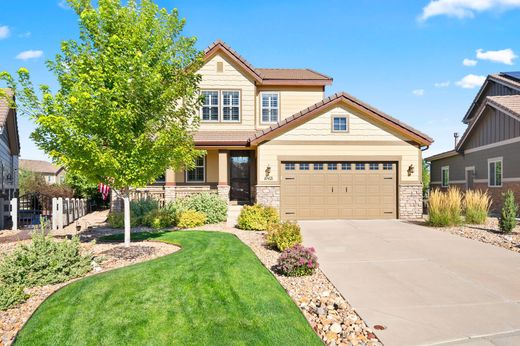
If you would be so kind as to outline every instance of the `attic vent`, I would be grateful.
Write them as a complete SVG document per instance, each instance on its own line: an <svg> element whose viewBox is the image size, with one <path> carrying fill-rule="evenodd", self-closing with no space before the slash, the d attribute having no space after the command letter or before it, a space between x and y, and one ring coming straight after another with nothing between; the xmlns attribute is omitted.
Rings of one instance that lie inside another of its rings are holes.
<svg viewBox="0 0 520 346"><path fill-rule="evenodd" d="M217 72L223 72L223 62L217 62Z"/></svg>

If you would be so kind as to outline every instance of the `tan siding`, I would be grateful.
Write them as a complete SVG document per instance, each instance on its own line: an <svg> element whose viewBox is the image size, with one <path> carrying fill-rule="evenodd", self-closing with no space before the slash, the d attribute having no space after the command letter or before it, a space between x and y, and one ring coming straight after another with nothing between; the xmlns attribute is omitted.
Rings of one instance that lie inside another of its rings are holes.
<svg viewBox="0 0 520 346"><path fill-rule="evenodd" d="M218 123L205 123L201 122L200 129L204 130L221 129L252 130L255 128L254 120L255 104L254 106L255 94L255 86L252 80L250 79L228 60L222 55L218 54L207 62L198 72L201 76L200 89L207 89L230 90L241 90L241 123L228 123L224 122ZM223 72L217 72L217 62L223 63Z"/></svg>
<svg viewBox="0 0 520 346"><path fill-rule="evenodd" d="M263 92L274 92L280 95L280 120L284 119L324 99L324 92L322 86L316 87L282 87L277 88L259 87L257 91L256 100L257 127L262 128L269 127L270 125L261 123L261 99L260 94Z"/></svg>
<svg viewBox="0 0 520 346"><path fill-rule="evenodd" d="M206 158L206 183L218 183L218 150L208 150ZM179 184L180 183L185 183L185 170L175 172L175 183ZM193 185L197 185L197 183L193 183Z"/></svg>
<svg viewBox="0 0 520 346"><path fill-rule="evenodd" d="M404 138L396 133L389 129L384 129L380 127L373 121L353 110L348 109L345 105L328 110L326 113L312 119L288 132L285 133L278 137L277 140L304 140L312 137L313 140L339 140L343 141L348 140L356 141L375 140L385 141L398 140L404 140ZM349 129L348 133L332 133L332 117L337 116L347 116L349 119Z"/></svg>
<svg viewBox="0 0 520 346"><path fill-rule="evenodd" d="M386 157L399 157L401 162L400 173L400 181L405 182L416 182L420 180L419 174L421 170L418 166L421 153L419 148L406 142L402 137L388 129L380 127L366 117L342 106L331 109L311 120L261 145L257 149L258 164L257 168L258 172L264 172L267 166L271 166L273 181L279 181L278 167L279 157L286 156L300 157L304 156L315 157L331 156L344 157L381 157L381 161ZM331 118L334 114L350 116L350 131L346 133L331 133ZM407 170L411 164L415 167L414 173L408 177ZM266 183L261 173L258 178L258 184ZM327 141L342 141L337 144L328 144ZM345 144L349 141L353 141L353 145ZM382 145L376 145L379 140ZM291 140L296 144L290 144Z"/></svg>

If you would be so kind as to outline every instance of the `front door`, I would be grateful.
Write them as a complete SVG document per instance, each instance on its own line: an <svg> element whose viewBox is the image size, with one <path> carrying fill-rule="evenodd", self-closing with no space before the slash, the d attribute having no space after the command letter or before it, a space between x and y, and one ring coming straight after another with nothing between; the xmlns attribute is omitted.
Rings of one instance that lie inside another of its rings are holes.
<svg viewBox="0 0 520 346"><path fill-rule="evenodd" d="M474 182L475 172L474 168L467 168L466 171L466 189L470 189L468 190L474 189Z"/></svg>
<svg viewBox="0 0 520 346"><path fill-rule="evenodd" d="M250 164L251 160L250 155L250 151L230 151L230 200L239 202L240 203L249 203L251 199L250 170Z"/></svg>

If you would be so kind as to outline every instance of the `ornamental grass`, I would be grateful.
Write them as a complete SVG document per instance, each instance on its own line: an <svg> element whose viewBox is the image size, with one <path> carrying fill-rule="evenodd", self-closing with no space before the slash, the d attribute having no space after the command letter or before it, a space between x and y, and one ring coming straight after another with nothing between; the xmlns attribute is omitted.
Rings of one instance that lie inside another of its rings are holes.
<svg viewBox="0 0 520 346"><path fill-rule="evenodd" d="M487 191L475 190L469 190L465 192L464 203L465 222L469 224L485 224L491 204L491 199Z"/></svg>

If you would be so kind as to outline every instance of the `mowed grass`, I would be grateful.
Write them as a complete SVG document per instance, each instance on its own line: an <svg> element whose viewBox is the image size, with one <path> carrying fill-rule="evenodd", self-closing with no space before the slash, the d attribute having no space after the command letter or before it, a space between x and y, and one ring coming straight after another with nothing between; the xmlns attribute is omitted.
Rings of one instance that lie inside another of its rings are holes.
<svg viewBox="0 0 520 346"><path fill-rule="evenodd" d="M183 249L171 255L86 278L64 287L44 302L21 331L15 345L187 345L191 344L214 345L322 345L320 339L316 336L300 311L274 277L259 261L251 250L234 236L228 233L188 231L184 232L170 232L133 235L133 240L151 238L181 245Z"/></svg>

